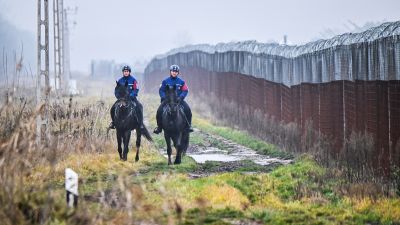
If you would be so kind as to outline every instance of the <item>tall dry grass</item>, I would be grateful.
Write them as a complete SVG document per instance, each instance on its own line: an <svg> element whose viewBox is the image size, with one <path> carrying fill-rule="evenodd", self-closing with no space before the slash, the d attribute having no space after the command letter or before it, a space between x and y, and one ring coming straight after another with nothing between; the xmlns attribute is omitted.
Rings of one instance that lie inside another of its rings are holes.
<svg viewBox="0 0 400 225"><path fill-rule="evenodd" d="M49 107L50 121L50 137L44 141L37 143L36 132L36 115L43 113L44 105L36 107L33 99L13 95L12 100L7 96L2 103L0 110L0 216L1 224L33 224L40 223L45 224L54 219L57 213L67 215L64 200L55 196L54 187L55 173L50 171L42 176L38 176L32 181L31 174L39 168L49 168L53 171L56 164L75 153L95 153L103 152L110 141L106 127L109 108L102 102L95 102L84 104L78 104L73 98L52 102ZM77 215L70 220L79 219L83 215Z"/></svg>

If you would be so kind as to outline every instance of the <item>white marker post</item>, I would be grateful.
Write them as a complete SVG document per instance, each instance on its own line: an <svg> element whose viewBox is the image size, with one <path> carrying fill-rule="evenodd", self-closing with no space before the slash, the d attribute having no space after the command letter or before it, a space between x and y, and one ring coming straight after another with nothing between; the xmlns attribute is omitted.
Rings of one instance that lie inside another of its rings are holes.
<svg viewBox="0 0 400 225"><path fill-rule="evenodd" d="M66 168L65 171L65 183L66 195L67 205L70 207L76 207L78 202L78 174L71 169L70 168Z"/></svg>

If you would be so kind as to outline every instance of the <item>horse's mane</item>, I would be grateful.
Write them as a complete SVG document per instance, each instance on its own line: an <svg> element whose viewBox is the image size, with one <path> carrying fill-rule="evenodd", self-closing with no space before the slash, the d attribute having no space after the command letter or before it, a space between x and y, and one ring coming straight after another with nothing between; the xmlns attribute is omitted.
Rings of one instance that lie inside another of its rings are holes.
<svg viewBox="0 0 400 225"><path fill-rule="evenodd" d="M115 91L119 97L120 98L127 98L129 95L128 81L126 81L124 85L121 85L117 80L116 84Z"/></svg>
<svg viewBox="0 0 400 225"><path fill-rule="evenodd" d="M176 100L178 96L177 97L176 86L174 85L167 85L166 90L167 88L166 92L167 98L168 100L172 100L176 101Z"/></svg>

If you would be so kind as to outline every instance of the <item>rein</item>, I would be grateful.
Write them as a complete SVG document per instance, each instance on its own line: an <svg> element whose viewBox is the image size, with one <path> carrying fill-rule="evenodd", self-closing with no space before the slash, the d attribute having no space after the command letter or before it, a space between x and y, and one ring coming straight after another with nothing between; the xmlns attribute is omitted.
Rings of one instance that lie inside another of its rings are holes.
<svg viewBox="0 0 400 225"><path fill-rule="evenodd" d="M126 102L126 106L123 106L126 107L128 109L128 113L126 117L127 118L131 117L133 114L134 112L136 116L135 103L130 100L125 98L121 98L119 99L118 100L118 101L122 101ZM121 107L123 107L121 104L122 103L117 103L117 107L115 109L115 118L118 118L118 112Z"/></svg>

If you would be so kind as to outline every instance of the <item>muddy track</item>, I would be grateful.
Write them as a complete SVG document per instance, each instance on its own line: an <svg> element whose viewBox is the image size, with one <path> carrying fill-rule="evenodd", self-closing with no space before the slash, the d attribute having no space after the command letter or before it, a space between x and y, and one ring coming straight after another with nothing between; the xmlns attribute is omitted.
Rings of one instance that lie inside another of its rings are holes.
<svg viewBox="0 0 400 225"><path fill-rule="evenodd" d="M227 139L217 135L207 133L196 129L192 136L197 136L197 140L201 140L201 143L191 143L186 153L186 157L191 157L197 162L198 166L196 170L188 173L191 178L198 178L212 175L213 174L238 171L248 173L265 172L269 172L278 166L288 164L292 162L292 160L282 159L260 154L254 150ZM166 155L165 149L160 149L161 154Z"/></svg>

